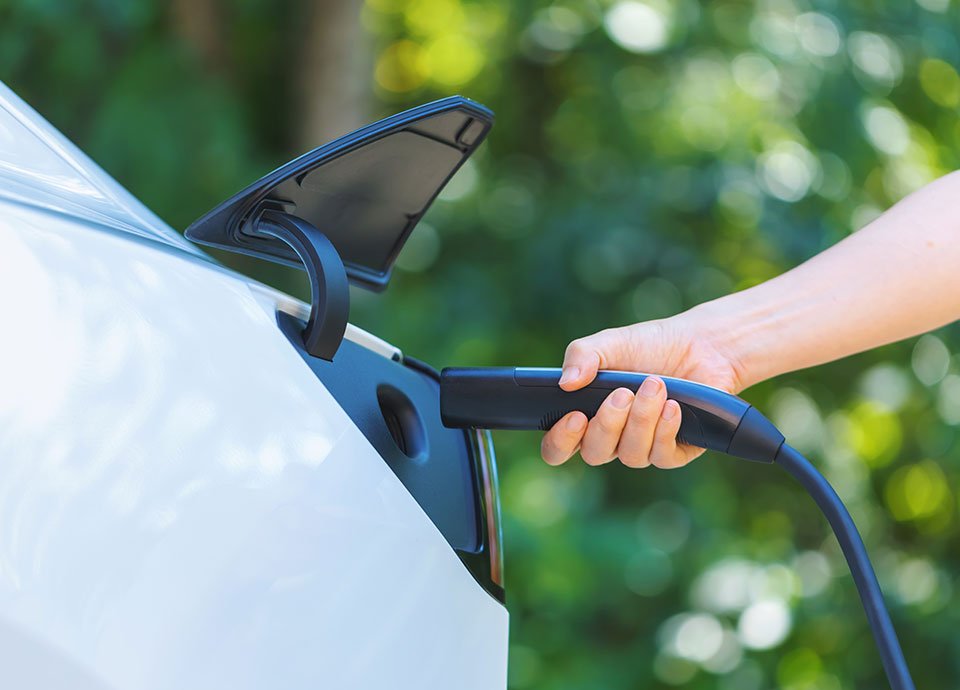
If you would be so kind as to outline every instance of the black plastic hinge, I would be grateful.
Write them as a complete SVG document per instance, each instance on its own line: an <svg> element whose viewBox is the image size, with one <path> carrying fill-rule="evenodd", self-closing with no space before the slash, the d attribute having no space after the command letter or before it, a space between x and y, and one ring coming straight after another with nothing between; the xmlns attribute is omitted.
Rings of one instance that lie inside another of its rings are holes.
<svg viewBox="0 0 960 690"><path fill-rule="evenodd" d="M311 285L311 310L303 334L304 350L311 355L329 361L333 359L343 339L349 316L349 285L345 268L338 251L326 236L311 223L297 216L272 208L264 208L251 219L253 233L269 235L281 240L293 249L305 267Z"/></svg>

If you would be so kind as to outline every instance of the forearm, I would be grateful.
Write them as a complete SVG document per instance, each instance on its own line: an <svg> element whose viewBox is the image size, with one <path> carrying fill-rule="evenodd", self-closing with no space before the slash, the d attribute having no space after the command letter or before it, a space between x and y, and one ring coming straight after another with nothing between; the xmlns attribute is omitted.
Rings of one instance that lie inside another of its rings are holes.
<svg viewBox="0 0 960 690"><path fill-rule="evenodd" d="M928 331L960 318L960 177L956 172L933 183L897 204L873 223L787 273L762 284L697 307L681 317L697 319L735 363L742 388L782 373L809 367Z"/></svg>

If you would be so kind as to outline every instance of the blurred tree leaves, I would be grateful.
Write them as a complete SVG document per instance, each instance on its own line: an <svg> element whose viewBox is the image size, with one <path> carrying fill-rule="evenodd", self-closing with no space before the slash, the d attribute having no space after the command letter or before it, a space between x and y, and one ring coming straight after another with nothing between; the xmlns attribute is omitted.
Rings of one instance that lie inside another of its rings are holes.
<svg viewBox="0 0 960 690"><path fill-rule="evenodd" d="M722 0L565 0L516 3L500 0L339 0L328 16L358 17L366 38L327 56L308 52L309 42L331 42L339 27L323 21L323 5L302 2L10 2L0 2L0 73L4 80L170 223L179 229L234 191L311 145L326 112L354 125L439 96L459 91L493 107L499 119L488 141L436 204L404 252L392 288L382 295L355 294L354 321L434 364L556 364L568 340L604 327L660 317L775 275L859 228L911 190L956 167L960 158L960 13L952 1ZM885 682L846 569L812 503L776 471L707 455L687 469L668 473L576 464L555 471L538 463L536 434L498 435L503 483L509 605L512 613L511 686L520 689L689 687L737 690L881 687ZM746 393L825 469L853 510L873 553L919 687L954 688L960 681L956 636L960 465L960 332L952 328L758 386ZM235 256L217 256L237 269L302 295L305 285L298 273ZM356 78L334 79L316 60L350 61L346 51L368 53Z"/></svg>

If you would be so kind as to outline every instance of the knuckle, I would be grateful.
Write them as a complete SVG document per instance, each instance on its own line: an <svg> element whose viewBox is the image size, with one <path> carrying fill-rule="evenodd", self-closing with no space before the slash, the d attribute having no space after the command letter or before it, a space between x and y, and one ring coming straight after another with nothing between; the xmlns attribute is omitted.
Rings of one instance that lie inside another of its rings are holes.
<svg viewBox="0 0 960 690"><path fill-rule="evenodd" d="M668 442L657 442L651 450L650 455L651 464L661 469L671 469L674 465L675 447Z"/></svg>
<svg viewBox="0 0 960 690"><path fill-rule="evenodd" d="M610 397L603 404L595 418L596 425L605 432L614 434L619 437L629 419L629 409L617 409L613 404Z"/></svg>
<svg viewBox="0 0 960 690"><path fill-rule="evenodd" d="M672 465L668 459L658 454L652 454L650 460L651 464L659 469L671 469Z"/></svg>
<svg viewBox="0 0 960 690"><path fill-rule="evenodd" d="M580 451L580 455L583 460L586 464L592 464L596 457L594 450L590 447L581 447Z"/></svg>
<svg viewBox="0 0 960 690"><path fill-rule="evenodd" d="M622 465L633 466L637 460L636 454L631 448L623 447L618 447L616 451L616 455Z"/></svg>
<svg viewBox="0 0 960 690"><path fill-rule="evenodd" d="M676 437L678 432L679 426L674 420L670 420L670 422L658 424L655 433L656 441L661 444L673 446L676 444Z"/></svg>
<svg viewBox="0 0 960 690"><path fill-rule="evenodd" d="M542 451L551 450L556 444L556 439L557 435L556 430L551 430L542 436L540 447Z"/></svg>
<svg viewBox="0 0 960 690"><path fill-rule="evenodd" d="M644 425L653 424L659 417L662 405L655 400L648 401L638 397L636 403L631 407L630 414L630 421Z"/></svg>
<svg viewBox="0 0 960 690"><path fill-rule="evenodd" d="M615 420L611 419L607 416L603 415L599 415L595 420L597 430L605 436L611 436L615 435L619 436L621 426L617 424Z"/></svg>
<svg viewBox="0 0 960 690"><path fill-rule="evenodd" d="M676 447L672 440L659 442L655 445L650 454L650 460L653 465L661 469L671 469L677 466L676 459Z"/></svg>
<svg viewBox="0 0 960 690"><path fill-rule="evenodd" d="M553 454L555 450L553 444L549 440L545 438L541 443L540 450L541 455L545 460Z"/></svg>
<svg viewBox="0 0 960 690"><path fill-rule="evenodd" d="M594 466L602 464L608 459L593 449L581 449L581 456L585 463L588 465Z"/></svg>
<svg viewBox="0 0 960 690"><path fill-rule="evenodd" d="M541 444L541 457L547 462L552 464L557 463L569 456L555 440L550 438L545 438Z"/></svg>
<svg viewBox="0 0 960 690"><path fill-rule="evenodd" d="M618 449L617 454L622 464L631 468L641 468L649 466L649 460L640 453L633 449Z"/></svg>
<svg viewBox="0 0 960 690"><path fill-rule="evenodd" d="M584 340L581 338L570 342L565 351L565 356L568 358L578 358L586 354L587 350L589 349Z"/></svg>

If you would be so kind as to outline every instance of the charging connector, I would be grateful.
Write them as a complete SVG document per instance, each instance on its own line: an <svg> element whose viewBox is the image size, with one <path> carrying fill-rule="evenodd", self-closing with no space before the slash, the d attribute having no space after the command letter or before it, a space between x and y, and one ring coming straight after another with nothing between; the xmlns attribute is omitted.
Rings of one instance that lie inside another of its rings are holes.
<svg viewBox="0 0 960 690"><path fill-rule="evenodd" d="M778 464L800 482L817 503L833 530L850 569L876 642L892 690L914 690L914 686L878 582L861 537L848 511L830 484L801 454L784 442L784 437L775 426L747 402L729 393L688 380L663 377L668 396L681 405L681 424L677 440L753 461ZM441 418L446 426L497 429L547 429L570 411L579 410L592 418L612 390L623 387L636 391L648 375L634 372L601 371L589 385L576 391L566 392L559 388L560 369L506 368L452 368L441 372Z"/></svg>

